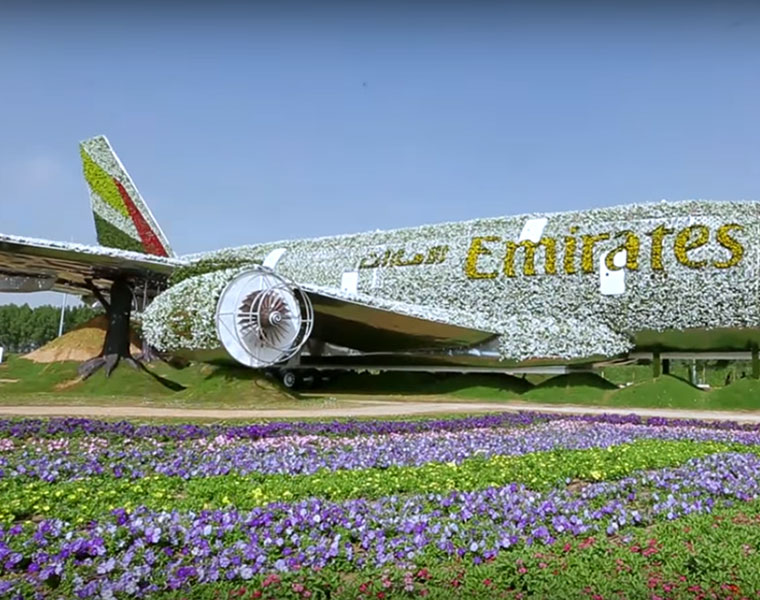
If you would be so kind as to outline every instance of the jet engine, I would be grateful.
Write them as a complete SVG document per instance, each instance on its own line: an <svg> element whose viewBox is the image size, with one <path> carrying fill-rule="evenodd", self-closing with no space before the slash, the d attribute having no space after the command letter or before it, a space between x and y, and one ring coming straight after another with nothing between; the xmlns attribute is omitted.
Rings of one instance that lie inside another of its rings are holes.
<svg viewBox="0 0 760 600"><path fill-rule="evenodd" d="M298 353L308 339L313 327L313 307L307 294L298 286L281 275L261 266L238 274L224 288L218 301L215 320L218 337L224 348L235 360L249 367L258 368L285 362Z"/></svg>

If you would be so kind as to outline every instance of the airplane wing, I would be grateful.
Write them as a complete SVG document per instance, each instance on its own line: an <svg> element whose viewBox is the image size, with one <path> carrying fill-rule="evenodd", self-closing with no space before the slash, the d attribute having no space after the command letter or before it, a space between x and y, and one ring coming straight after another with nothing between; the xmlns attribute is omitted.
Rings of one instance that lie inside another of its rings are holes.
<svg viewBox="0 0 760 600"><path fill-rule="evenodd" d="M400 306L377 306L332 290L307 285L302 286L309 296L315 313L313 337L340 346L366 352L381 352L447 348L478 345L494 337L494 333L460 326L442 318L424 318Z"/></svg>
<svg viewBox="0 0 760 600"><path fill-rule="evenodd" d="M163 257L120 249L44 240L0 234L0 292L26 292L52 290L81 295L91 294L91 283L106 292L115 278L127 278L152 296L165 286L165 282L172 271L183 263L180 259Z"/></svg>

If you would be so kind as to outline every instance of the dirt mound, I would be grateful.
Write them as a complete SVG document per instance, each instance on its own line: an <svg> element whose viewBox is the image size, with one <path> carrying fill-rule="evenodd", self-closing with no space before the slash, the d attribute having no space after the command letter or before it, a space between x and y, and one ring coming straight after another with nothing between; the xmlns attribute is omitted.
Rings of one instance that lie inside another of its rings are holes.
<svg viewBox="0 0 760 600"><path fill-rule="evenodd" d="M102 349L107 328L107 318L103 315L98 316L55 339L38 349L24 356L28 360L39 363L50 363L64 361L74 361L81 362L99 355ZM141 350L141 342L133 332L131 342L130 351L134 354L138 354Z"/></svg>

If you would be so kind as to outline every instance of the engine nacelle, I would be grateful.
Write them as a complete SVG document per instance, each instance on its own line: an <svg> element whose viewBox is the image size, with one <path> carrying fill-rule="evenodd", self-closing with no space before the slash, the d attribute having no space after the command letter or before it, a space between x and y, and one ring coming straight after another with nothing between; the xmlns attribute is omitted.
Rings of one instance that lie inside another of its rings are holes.
<svg viewBox="0 0 760 600"><path fill-rule="evenodd" d="M249 367L258 368L285 362L298 353L308 339L313 327L313 308L308 295L298 286L284 277L266 268L259 267L237 274L224 288L218 300L215 319L217 335L224 348L235 360Z"/></svg>

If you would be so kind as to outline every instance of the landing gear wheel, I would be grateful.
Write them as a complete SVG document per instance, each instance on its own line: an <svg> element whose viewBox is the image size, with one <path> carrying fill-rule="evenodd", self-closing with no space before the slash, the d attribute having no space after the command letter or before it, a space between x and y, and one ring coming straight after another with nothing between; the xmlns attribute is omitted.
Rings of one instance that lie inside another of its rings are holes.
<svg viewBox="0 0 760 600"><path fill-rule="evenodd" d="M291 390L296 388L298 384L298 377L295 372L291 371L284 371L281 376L283 386L287 389Z"/></svg>

